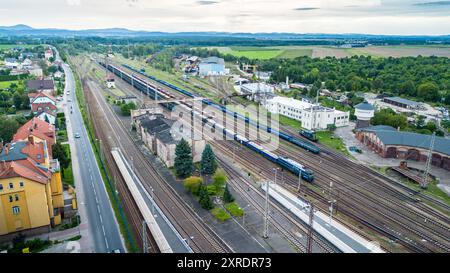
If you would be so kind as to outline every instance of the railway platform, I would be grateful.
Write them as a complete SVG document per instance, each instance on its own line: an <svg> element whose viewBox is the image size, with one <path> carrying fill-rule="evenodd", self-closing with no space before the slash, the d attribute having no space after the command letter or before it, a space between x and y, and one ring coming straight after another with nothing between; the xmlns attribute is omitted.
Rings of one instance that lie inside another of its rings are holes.
<svg viewBox="0 0 450 273"><path fill-rule="evenodd" d="M314 231L334 245L344 253L380 253L385 252L375 243L367 240L345 226L319 211L315 211L313 225ZM267 186L266 183L269 183L269 195L289 210L302 221L308 224L309 222L310 205L298 198L287 190L280 186L271 182L265 182L260 185L264 192Z"/></svg>
<svg viewBox="0 0 450 273"><path fill-rule="evenodd" d="M116 161L120 166L121 173L125 173L123 177L127 177L126 182L128 187L133 189L136 202L145 202L140 206L144 205L142 214L145 214L151 218L146 220L148 225L154 225L150 230L156 230L156 234L152 234L157 241L161 241L165 244L168 244L169 247L167 252L180 253L191 253L193 252L186 241L176 230L153 199L151 195L144 187L132 168L126 161L119 149L114 149L111 151ZM136 194L141 196L140 198L136 198ZM150 215L147 213L150 212Z"/></svg>

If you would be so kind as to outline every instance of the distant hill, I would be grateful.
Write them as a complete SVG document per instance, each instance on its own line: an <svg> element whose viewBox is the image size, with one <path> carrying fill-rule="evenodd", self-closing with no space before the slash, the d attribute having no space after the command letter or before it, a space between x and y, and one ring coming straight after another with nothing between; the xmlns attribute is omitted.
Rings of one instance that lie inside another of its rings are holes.
<svg viewBox="0 0 450 273"><path fill-rule="evenodd" d="M0 26L0 36L24 36L47 37L88 37L92 36L99 37L166 37L170 38L197 37L211 37L248 38L260 40L327 40L344 40L346 39L359 40L396 39L435 41L441 41L450 42L450 35L436 36L407 36L385 35L353 34L319 34L277 33L240 33L218 32L179 32L175 33L142 31L136 31L123 28L90 29L82 30L73 30L50 28L46 28L40 29L21 24L13 26Z"/></svg>

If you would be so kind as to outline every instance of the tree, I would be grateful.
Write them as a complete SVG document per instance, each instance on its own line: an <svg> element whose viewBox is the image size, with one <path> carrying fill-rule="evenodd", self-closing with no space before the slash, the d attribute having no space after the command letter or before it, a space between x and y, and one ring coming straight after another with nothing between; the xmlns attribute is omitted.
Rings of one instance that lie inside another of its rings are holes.
<svg viewBox="0 0 450 273"><path fill-rule="evenodd" d="M201 172L204 174L212 174L216 171L217 167L217 163L215 157L215 155L210 145L211 144L207 144L203 150L200 164Z"/></svg>
<svg viewBox="0 0 450 273"><path fill-rule="evenodd" d="M192 174L193 170L193 161L191 148L186 140L182 139L181 140L176 146L175 153L175 160L174 164L175 172L178 177L184 178L188 177Z"/></svg>
<svg viewBox="0 0 450 273"><path fill-rule="evenodd" d="M55 143L52 147L52 154L53 158L58 159L61 167L64 169L68 168L70 164L70 160L65 150L61 144L59 143ZM64 175L64 172L62 172L62 175Z"/></svg>
<svg viewBox="0 0 450 273"><path fill-rule="evenodd" d="M15 94L14 92L13 98L13 102L16 108L16 109L20 109L22 105L22 97L17 91Z"/></svg>
<svg viewBox="0 0 450 273"><path fill-rule="evenodd" d="M234 197L230 192L227 184L225 187L225 188L223 196L223 201L226 203L230 203L234 201L235 199Z"/></svg>
<svg viewBox="0 0 450 273"><path fill-rule="evenodd" d="M214 206L209 195L205 186L201 185L199 189L199 203L203 209L209 210L213 208Z"/></svg>
<svg viewBox="0 0 450 273"><path fill-rule="evenodd" d="M6 116L0 116L0 141L6 142L10 142L11 141L13 136L16 132L20 125L16 119Z"/></svg>
<svg viewBox="0 0 450 273"><path fill-rule="evenodd" d="M202 185L203 181L201 177L192 176L185 179L183 184L186 189L187 190L193 194L198 196L200 188Z"/></svg>
<svg viewBox="0 0 450 273"><path fill-rule="evenodd" d="M217 170L214 175L213 178L213 185L215 186L217 194L218 193L220 193L226 184L227 178L226 173L221 170Z"/></svg>
<svg viewBox="0 0 450 273"><path fill-rule="evenodd" d="M374 116L371 120L371 124L374 125L386 125L402 129L406 128L408 124L407 122L407 118L405 115L401 114L397 114L391 109L383 109L378 112L376 112Z"/></svg>
<svg viewBox="0 0 450 273"><path fill-rule="evenodd" d="M137 109L136 103L135 105L133 102L131 102L127 104L125 103L123 103L120 107L122 115L126 116L130 116L131 112L131 110L133 110Z"/></svg>
<svg viewBox="0 0 450 273"><path fill-rule="evenodd" d="M426 99L424 100L437 101L439 98L439 93L438 86L435 84L431 82L427 82L427 83L420 84L417 89L417 95L421 98Z"/></svg>

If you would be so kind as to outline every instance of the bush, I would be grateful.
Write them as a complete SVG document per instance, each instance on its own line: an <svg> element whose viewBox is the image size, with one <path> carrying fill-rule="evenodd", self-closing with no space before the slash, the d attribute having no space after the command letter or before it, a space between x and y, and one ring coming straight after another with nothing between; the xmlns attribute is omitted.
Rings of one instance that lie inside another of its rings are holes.
<svg viewBox="0 0 450 273"><path fill-rule="evenodd" d="M224 171L220 170L217 170L214 175L213 178L213 184L216 188L216 193L219 194L223 189L226 183L227 179L227 177Z"/></svg>
<svg viewBox="0 0 450 273"><path fill-rule="evenodd" d="M213 209L212 208L211 212L219 221L223 222L231 218L229 214L224 210L220 208L217 207Z"/></svg>
<svg viewBox="0 0 450 273"><path fill-rule="evenodd" d="M192 176L185 179L183 184L186 189L186 190L195 195L197 195L199 194L199 190L203 182L203 179L199 177L193 176Z"/></svg>

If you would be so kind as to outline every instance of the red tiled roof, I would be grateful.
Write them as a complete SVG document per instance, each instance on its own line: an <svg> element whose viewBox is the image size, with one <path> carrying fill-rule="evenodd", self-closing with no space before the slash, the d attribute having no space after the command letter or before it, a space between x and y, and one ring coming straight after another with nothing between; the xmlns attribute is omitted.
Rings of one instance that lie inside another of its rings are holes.
<svg viewBox="0 0 450 273"><path fill-rule="evenodd" d="M27 142L26 146L23 148L21 152L27 155L35 161L41 164L45 162L45 157L48 156L48 152L42 142L38 143Z"/></svg>
<svg viewBox="0 0 450 273"><path fill-rule="evenodd" d="M33 101L38 98L41 97L47 97L52 100L52 101L56 103L56 98L44 92L31 92L33 93L28 93L28 97L31 98L33 98Z"/></svg>
<svg viewBox="0 0 450 273"><path fill-rule="evenodd" d="M35 117L29 121L19 128L16 133L13 137L13 141L23 140L27 139L29 135L32 135L47 141L47 145L48 144L50 148L56 142L55 131L55 127L52 125L36 117Z"/></svg>
<svg viewBox="0 0 450 273"><path fill-rule="evenodd" d="M0 163L0 179L4 178L23 177L36 182L43 184L49 183L51 175L49 172L46 172L38 167L36 165L31 159L27 158L27 159L15 161L7 162Z"/></svg>
<svg viewBox="0 0 450 273"><path fill-rule="evenodd" d="M34 112L47 112L49 110L57 110L57 107L53 104L48 102L46 103L32 103L31 108L33 113ZM48 110L46 109L47 107L49 108ZM39 109L40 108L42 109Z"/></svg>

